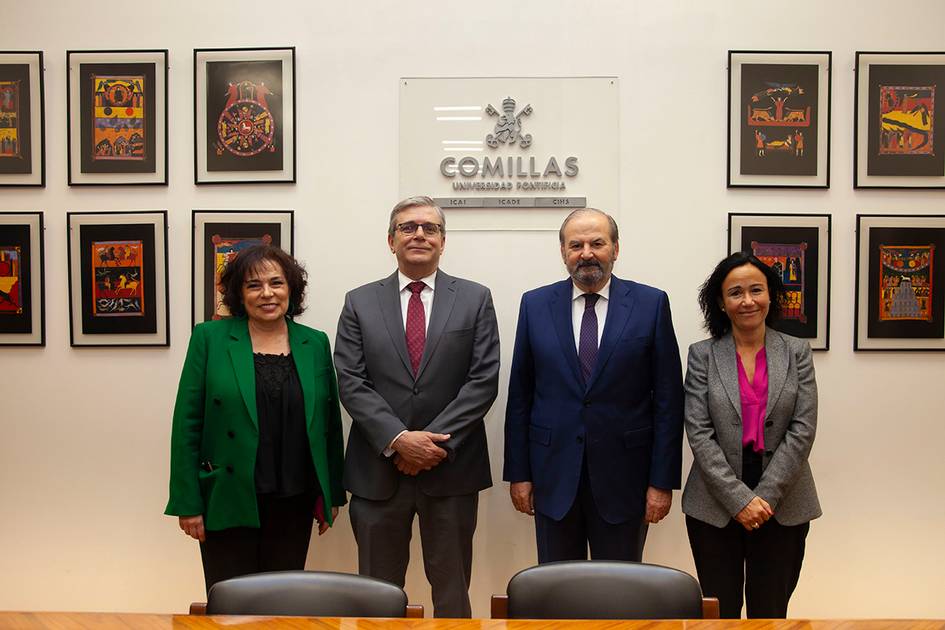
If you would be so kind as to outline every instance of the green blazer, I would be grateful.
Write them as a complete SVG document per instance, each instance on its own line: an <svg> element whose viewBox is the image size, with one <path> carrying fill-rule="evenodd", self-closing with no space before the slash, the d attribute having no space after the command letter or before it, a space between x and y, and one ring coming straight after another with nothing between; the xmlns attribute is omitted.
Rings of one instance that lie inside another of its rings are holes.
<svg viewBox="0 0 945 630"><path fill-rule="evenodd" d="M204 322L193 330L181 377L173 416L169 494L165 514L180 516L204 515L206 529L215 530L242 526L259 527L254 474L259 437L253 352L246 317ZM309 441L314 465L324 499L326 517L331 520L331 507L346 504L346 495L342 483L343 457L343 436L335 373L327 336L322 332L287 320L290 347L302 388Z"/></svg>

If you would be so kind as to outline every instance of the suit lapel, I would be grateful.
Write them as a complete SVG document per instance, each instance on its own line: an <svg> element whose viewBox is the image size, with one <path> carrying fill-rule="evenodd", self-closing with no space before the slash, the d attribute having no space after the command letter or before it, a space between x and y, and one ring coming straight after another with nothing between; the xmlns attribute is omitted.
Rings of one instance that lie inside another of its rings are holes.
<svg viewBox="0 0 945 630"><path fill-rule="evenodd" d="M398 275L396 270L392 275L378 282L377 291L379 304L383 320L387 329L393 345L405 368L412 375L412 370L406 346L403 315L401 309L399 290Z"/></svg>
<svg viewBox="0 0 945 630"><path fill-rule="evenodd" d="M584 384L580 370L579 361L574 341L574 335L572 319L572 280L566 280L557 284L549 305L554 326L564 356L578 384L583 388Z"/></svg>
<svg viewBox="0 0 945 630"><path fill-rule="evenodd" d="M307 429L311 433L314 414L314 349L307 338L301 338L297 324L289 319L287 322L290 348L303 394L304 408Z"/></svg>
<svg viewBox="0 0 945 630"><path fill-rule="evenodd" d="M631 288L631 284L612 276L609 295L609 302L601 341L595 366L588 384L588 390L592 386L602 371L614 350L618 341L622 338L624 330L630 318L634 305Z"/></svg>
<svg viewBox="0 0 945 630"><path fill-rule="evenodd" d="M766 332L765 339L765 349L767 362L768 384L768 397L765 418L769 417L785 385L789 364L785 343L779 332L769 328Z"/></svg>
<svg viewBox="0 0 945 630"><path fill-rule="evenodd" d="M742 420L741 400L738 377L737 358L734 338L730 332L712 345L713 356L724 388L735 410L740 421Z"/></svg>
<svg viewBox="0 0 945 630"><path fill-rule="evenodd" d="M252 346L248 328L248 322L245 318L231 319L229 354L240 391L250 417L258 430L258 421L255 382L255 373Z"/></svg>
<svg viewBox="0 0 945 630"><path fill-rule="evenodd" d="M440 340L455 303L456 297L455 279L440 270L436 274L434 295L429 324L427 328L424 349L416 377L419 380Z"/></svg>

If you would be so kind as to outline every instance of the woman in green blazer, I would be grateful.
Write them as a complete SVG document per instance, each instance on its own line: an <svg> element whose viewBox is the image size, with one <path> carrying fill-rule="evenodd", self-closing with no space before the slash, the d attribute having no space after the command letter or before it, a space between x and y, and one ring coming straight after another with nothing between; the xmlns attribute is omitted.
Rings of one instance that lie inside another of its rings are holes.
<svg viewBox="0 0 945 630"><path fill-rule="evenodd" d="M178 516L181 530L199 541L207 590L217 581L251 573L304 568L313 522L317 517L320 535L330 527L346 497L342 484L343 438L335 375L327 335L289 319L301 313L307 276L293 258L276 247L261 245L245 249L229 263L221 278L223 300L233 317L199 324L193 331L180 381L174 412L171 442L170 495L165 514Z"/></svg>

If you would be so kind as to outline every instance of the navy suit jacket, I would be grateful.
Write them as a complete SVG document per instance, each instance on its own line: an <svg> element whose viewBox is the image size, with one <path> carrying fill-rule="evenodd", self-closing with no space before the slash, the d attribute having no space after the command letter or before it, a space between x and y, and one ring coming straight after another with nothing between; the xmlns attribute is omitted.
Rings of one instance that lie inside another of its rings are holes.
<svg viewBox="0 0 945 630"><path fill-rule="evenodd" d="M586 385L581 374L572 327L572 283L570 279L524 293L521 303L510 380L506 417L504 479L511 482L532 481L536 511L559 521L573 505L581 476L582 459L586 457L591 489L600 514L608 523L621 523L644 516L646 490L649 485L665 489L680 488L684 398L680 360L667 294L658 289L612 276L606 321L594 371Z"/></svg>

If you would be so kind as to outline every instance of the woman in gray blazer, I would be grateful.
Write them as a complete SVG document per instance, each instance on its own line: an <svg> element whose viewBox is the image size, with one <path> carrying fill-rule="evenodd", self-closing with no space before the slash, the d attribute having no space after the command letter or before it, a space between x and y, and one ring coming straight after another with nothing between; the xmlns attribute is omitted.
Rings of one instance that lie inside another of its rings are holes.
<svg viewBox="0 0 945 630"><path fill-rule="evenodd" d="M754 256L739 251L720 262L701 288L699 300L710 338L690 346L685 384L685 424L694 460L681 501L700 584L705 595L719 598L722 618L740 618L744 588L748 618L786 618L788 601L798 581L810 520L822 515L808 460L816 430L817 392L810 347L806 341L777 332L769 326L779 315L785 294L781 276Z"/></svg>

